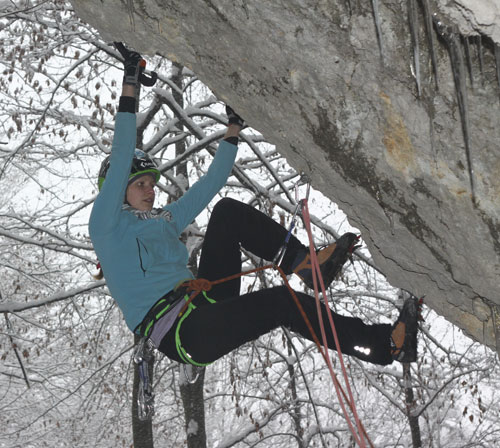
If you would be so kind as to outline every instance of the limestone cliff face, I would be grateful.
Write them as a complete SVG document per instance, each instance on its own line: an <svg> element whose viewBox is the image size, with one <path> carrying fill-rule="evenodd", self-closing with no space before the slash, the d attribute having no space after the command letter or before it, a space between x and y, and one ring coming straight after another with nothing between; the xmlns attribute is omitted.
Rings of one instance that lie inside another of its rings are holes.
<svg viewBox="0 0 500 448"><path fill-rule="evenodd" d="M144 0L126 3L116 0L72 0L78 14L110 41L119 39L148 54L159 53L190 67L223 100L229 103L279 148L295 168L310 173L314 186L340 205L354 225L358 227L376 262L391 283L419 295L425 295L427 304L481 342L496 348L495 319L500 302L500 91L497 73L499 58L499 6L492 0L447 2L443 0L285 0ZM476 36L465 39L458 31Z"/></svg>

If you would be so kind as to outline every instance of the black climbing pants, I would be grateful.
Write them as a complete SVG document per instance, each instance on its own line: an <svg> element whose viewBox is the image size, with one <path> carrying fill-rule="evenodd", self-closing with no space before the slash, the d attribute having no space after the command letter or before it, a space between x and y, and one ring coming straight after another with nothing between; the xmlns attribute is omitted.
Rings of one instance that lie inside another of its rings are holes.
<svg viewBox="0 0 500 448"><path fill-rule="evenodd" d="M286 286L265 289L240 295L240 278L214 286L207 294L216 303L209 303L201 294L192 302L197 306L180 325L177 336L184 349L195 362L203 364L212 362L242 345L282 325L310 340L311 334ZM283 244L287 230L261 212L241 202L226 198L218 202L214 208L208 225L199 265L198 277L210 280L217 280L241 271L241 247L266 260L272 260ZM390 354L390 338L391 326L387 324L367 325L357 318L348 317L333 313L334 320L342 352L376 364L387 364L392 362ZM321 340L315 298L297 291L297 296L317 335ZM182 362L176 347L175 337L177 322L162 341L159 349L172 359ZM287 274L291 273L291 267L296 255L304 246L292 235L281 266ZM330 348L335 346L324 306L322 314ZM366 349L361 352L356 347Z"/></svg>

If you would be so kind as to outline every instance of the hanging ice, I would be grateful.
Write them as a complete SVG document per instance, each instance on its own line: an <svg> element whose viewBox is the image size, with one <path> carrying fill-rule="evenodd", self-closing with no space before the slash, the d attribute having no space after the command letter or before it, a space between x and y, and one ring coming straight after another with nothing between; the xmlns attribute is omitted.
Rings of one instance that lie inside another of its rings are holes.
<svg viewBox="0 0 500 448"><path fill-rule="evenodd" d="M378 5L378 0L372 0L372 5L374 18L377 37L382 64L385 64L385 59L382 38L382 34L380 20Z"/></svg>
<svg viewBox="0 0 500 448"><path fill-rule="evenodd" d="M500 88L500 46L497 44L495 44L495 58L496 62L497 80Z"/></svg>
<svg viewBox="0 0 500 448"><path fill-rule="evenodd" d="M481 81L483 85L484 85L483 60L482 40L482 39L481 35L478 35L476 39L477 39L477 51L478 55L480 72L481 76Z"/></svg>
<svg viewBox="0 0 500 448"><path fill-rule="evenodd" d="M436 90L439 90L438 82L437 65L435 49L434 40L432 21L432 14L431 16L428 0L421 0L424 16L424 20L425 24L428 43L431 59L435 83Z"/></svg>
<svg viewBox="0 0 500 448"><path fill-rule="evenodd" d="M467 62L467 66L469 74L470 82L471 82L471 86L472 88L474 83L473 78L472 64L470 50L470 45L468 36L462 36L463 43L465 52L465 57Z"/></svg>
<svg viewBox="0 0 500 448"><path fill-rule="evenodd" d="M420 97L421 95L420 71L419 52L418 27L418 17L416 7L416 0L408 0L407 3L408 15L413 53L414 65L414 74L416 82L417 88L417 96Z"/></svg>
<svg viewBox="0 0 500 448"><path fill-rule="evenodd" d="M470 150L469 121L468 105L466 83L466 77L464 63L464 57L461 46L459 34L439 20L434 13L433 19L436 30L446 43L450 57L460 115L464 140L467 164L471 191L471 198L474 205L476 205L475 186L474 173Z"/></svg>

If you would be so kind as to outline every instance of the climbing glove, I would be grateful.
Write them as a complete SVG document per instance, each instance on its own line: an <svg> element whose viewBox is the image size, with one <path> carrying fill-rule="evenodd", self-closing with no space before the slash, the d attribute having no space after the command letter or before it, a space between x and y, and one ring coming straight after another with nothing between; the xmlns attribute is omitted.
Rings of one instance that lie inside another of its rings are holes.
<svg viewBox="0 0 500 448"><path fill-rule="evenodd" d="M124 74L123 83L129 85L138 86L140 80L141 72L144 70L145 62L139 53L134 51L129 50L120 42L114 42L115 46L122 56L124 60Z"/></svg>
<svg viewBox="0 0 500 448"><path fill-rule="evenodd" d="M245 124L244 120L237 114L234 111L230 106L226 105L226 114L228 118L228 124L236 124L243 128Z"/></svg>

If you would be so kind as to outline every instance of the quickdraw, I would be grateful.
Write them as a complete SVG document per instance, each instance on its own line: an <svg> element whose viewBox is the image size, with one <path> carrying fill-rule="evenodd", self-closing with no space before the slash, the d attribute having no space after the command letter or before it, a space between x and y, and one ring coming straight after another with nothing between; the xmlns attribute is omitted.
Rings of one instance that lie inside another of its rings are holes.
<svg viewBox="0 0 500 448"><path fill-rule="evenodd" d="M296 218L299 213L301 213L302 207L302 201L298 199L298 184L296 184L295 189L295 198L296 206L294 210L289 228L283 244L272 261L272 265L276 266L280 265L286 252L288 245L292 232L295 227L296 223ZM305 181L307 186L306 195L306 201L309 197L310 191L310 180L305 174L301 174L301 180Z"/></svg>
<svg viewBox="0 0 500 448"><path fill-rule="evenodd" d="M141 421L150 420L154 414L154 398L153 387L149 377L149 365L154 363L154 346L149 338L143 337L137 345L133 355L134 363L138 366L139 376L139 387L137 400L138 410L138 416Z"/></svg>

